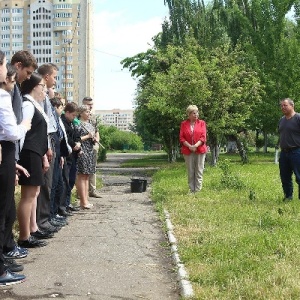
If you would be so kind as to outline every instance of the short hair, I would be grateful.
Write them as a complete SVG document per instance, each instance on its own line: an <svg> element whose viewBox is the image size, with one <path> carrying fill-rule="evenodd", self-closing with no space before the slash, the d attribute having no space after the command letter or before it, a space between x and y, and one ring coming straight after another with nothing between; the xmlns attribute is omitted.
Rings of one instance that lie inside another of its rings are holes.
<svg viewBox="0 0 300 300"><path fill-rule="evenodd" d="M189 105L186 110L187 115L189 116L193 111L197 111L198 113L198 107L195 105Z"/></svg>
<svg viewBox="0 0 300 300"><path fill-rule="evenodd" d="M72 112L77 112L78 106L75 102L68 102L65 107L64 110L65 112L74 113Z"/></svg>
<svg viewBox="0 0 300 300"><path fill-rule="evenodd" d="M94 100L90 97L84 97L82 101L82 103L84 103L89 102Z"/></svg>
<svg viewBox="0 0 300 300"><path fill-rule="evenodd" d="M288 101L289 105L293 106L294 108L294 101L290 98L285 98L281 100L281 102L286 101Z"/></svg>
<svg viewBox="0 0 300 300"><path fill-rule="evenodd" d="M78 118L80 118L80 114L84 112L89 110L89 107L86 105L82 105L80 106L79 106L77 110L78 116Z"/></svg>
<svg viewBox="0 0 300 300"><path fill-rule="evenodd" d="M5 53L1 50L0 51L0 65L3 65L5 57L6 57Z"/></svg>
<svg viewBox="0 0 300 300"><path fill-rule="evenodd" d="M35 72L34 72L29 79L26 79L26 80L22 82L21 87L21 93L22 95L29 94L42 80L43 79L41 75Z"/></svg>
<svg viewBox="0 0 300 300"><path fill-rule="evenodd" d="M39 67L37 71L39 74L43 76L43 77L47 75L47 74L50 75L52 74L54 70L58 71L59 70L57 66L58 65L56 65L52 63L46 63L48 64L44 64L40 66Z"/></svg>
<svg viewBox="0 0 300 300"><path fill-rule="evenodd" d="M62 93L60 93L56 91L54 93L55 97L57 97L61 99L62 98L63 98L61 94Z"/></svg>
<svg viewBox="0 0 300 300"><path fill-rule="evenodd" d="M7 66L7 77L11 77L17 73L17 70L15 66L10 63L7 63L6 68Z"/></svg>
<svg viewBox="0 0 300 300"><path fill-rule="evenodd" d="M63 104L61 100L57 97L53 97L55 98L51 98L50 101L53 107L60 108L58 107L63 106Z"/></svg>
<svg viewBox="0 0 300 300"><path fill-rule="evenodd" d="M35 70L38 67L37 62L35 58L29 51L25 50L21 50L21 51L16 52L11 59L11 64L14 65L14 64L19 62L22 63L23 68L26 67L33 67Z"/></svg>

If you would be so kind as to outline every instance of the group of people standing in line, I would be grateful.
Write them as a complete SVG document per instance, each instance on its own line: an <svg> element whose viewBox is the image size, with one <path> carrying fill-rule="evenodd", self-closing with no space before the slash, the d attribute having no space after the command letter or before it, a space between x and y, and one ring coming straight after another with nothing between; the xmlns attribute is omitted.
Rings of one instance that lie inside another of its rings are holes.
<svg viewBox="0 0 300 300"><path fill-rule="evenodd" d="M96 166L99 137L97 122L91 118L93 99L85 96L80 107L74 102L67 103L59 94L54 92L58 67L53 63L44 64L38 67L35 57L28 51L16 52L8 65L4 52L0 51L0 285L8 285L24 281L25 276L17 273L23 270L23 266L13 259L27 257L29 248L47 246L46 239L51 237L68 223L67 217L81 209L90 209L94 206L89 201L89 197L101 198L96 189ZM280 174L285 200L291 200L293 196L292 174L296 174L296 181L300 185L300 115L294 111L294 102L288 98L281 101L281 107L284 115L280 121L279 126L281 153L279 162ZM179 140L187 168L189 189L191 193L199 192L202 188L204 165L207 148L206 144L207 136L205 121L199 119L198 107L190 104L186 111L188 118L181 123ZM81 205L77 208L71 204L71 192L75 184ZM21 186L21 196L17 209L14 196L16 183ZM12 228L17 216L19 226L19 239L15 241Z"/></svg>
<svg viewBox="0 0 300 300"><path fill-rule="evenodd" d="M58 69L55 64L49 63L38 66L35 57L28 51L22 51L16 52L8 64L4 52L0 51L0 286L14 284L25 280L25 276L17 273L23 271L23 265L16 263L15 259L27 257L29 248L42 247L47 245L46 239L52 238L62 227L68 224L67 218L80 209L88 210L94 206L89 201L89 197L101 198L96 189L96 165L99 140L99 134L96 121L92 119L93 98L85 97L80 106L73 102L67 103L60 94L54 91ZM81 205L75 207L71 202L71 192L75 184ZM15 184L21 185L21 194L17 209L15 203ZM13 226L17 217L19 225L19 236L16 242L13 233Z"/></svg>

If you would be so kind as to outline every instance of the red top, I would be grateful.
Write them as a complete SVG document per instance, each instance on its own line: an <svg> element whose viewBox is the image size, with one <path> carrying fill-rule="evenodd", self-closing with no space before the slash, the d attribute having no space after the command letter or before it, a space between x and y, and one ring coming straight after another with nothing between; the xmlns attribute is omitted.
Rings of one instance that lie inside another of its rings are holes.
<svg viewBox="0 0 300 300"><path fill-rule="evenodd" d="M186 120L181 123L180 132L180 142L182 146L181 149L182 154L184 154L189 155L191 152L189 148L183 144L186 140L189 144L193 145L197 143L200 139L202 143L203 142L197 149L195 153L197 153L202 154L207 152L206 139L206 125L205 121L196 119L194 126L194 130L192 132L190 120Z"/></svg>

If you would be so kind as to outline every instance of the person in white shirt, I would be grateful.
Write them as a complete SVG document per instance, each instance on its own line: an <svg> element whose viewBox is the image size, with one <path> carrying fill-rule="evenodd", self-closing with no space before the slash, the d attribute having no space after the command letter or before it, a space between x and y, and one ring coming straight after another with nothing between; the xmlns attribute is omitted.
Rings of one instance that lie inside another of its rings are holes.
<svg viewBox="0 0 300 300"><path fill-rule="evenodd" d="M23 275L12 273L9 269L5 269L3 254L4 232L6 215L12 205L14 205L15 173L11 171L16 169L15 154L15 141L25 137L26 133L31 127L31 121L27 120L23 120L20 125L17 125L16 118L12 108L11 97L7 91L0 89L0 132L1 158L0 171L0 286L3 285L18 283L24 281L25 276ZM0 82L4 82L7 76L6 59L4 52L0 51Z"/></svg>

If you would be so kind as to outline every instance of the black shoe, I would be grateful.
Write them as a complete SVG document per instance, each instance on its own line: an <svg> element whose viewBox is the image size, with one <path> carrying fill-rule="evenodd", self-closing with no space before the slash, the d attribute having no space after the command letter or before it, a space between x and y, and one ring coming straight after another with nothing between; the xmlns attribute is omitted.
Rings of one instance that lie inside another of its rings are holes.
<svg viewBox="0 0 300 300"><path fill-rule="evenodd" d="M52 225L49 223L49 226L41 228L39 229L42 231L50 233L54 233L58 232L61 228L62 227L56 227Z"/></svg>
<svg viewBox="0 0 300 300"><path fill-rule="evenodd" d="M20 283L24 281L26 277L24 275L18 274L13 273L8 270L7 270L4 272L6 273L1 276L0 277L0 286L6 286L15 284Z"/></svg>
<svg viewBox="0 0 300 300"><path fill-rule="evenodd" d="M75 212L80 211L80 207L70 206L68 206L67 209L68 212Z"/></svg>
<svg viewBox="0 0 300 300"><path fill-rule="evenodd" d="M289 202L293 200L293 197L285 197L283 200L283 202Z"/></svg>
<svg viewBox="0 0 300 300"><path fill-rule="evenodd" d="M14 259L10 259L6 258L4 260L4 266L5 270L9 270L11 272L19 272L23 270L24 269L23 265L19 264L18 265Z"/></svg>
<svg viewBox="0 0 300 300"><path fill-rule="evenodd" d="M38 239L32 236L28 236L30 237L26 240L18 240L18 242L19 246L27 248L32 248L43 247L47 245L48 243L44 241Z"/></svg>
<svg viewBox="0 0 300 300"><path fill-rule="evenodd" d="M57 220L53 218L54 219L52 219L49 221L51 225L57 228L61 228L65 226L67 224L65 223L61 223L63 222L57 221Z"/></svg>
<svg viewBox="0 0 300 300"><path fill-rule="evenodd" d="M66 210L61 212L60 211L59 216L68 217L69 216L73 216L73 213L69 212Z"/></svg>
<svg viewBox="0 0 300 300"><path fill-rule="evenodd" d="M53 232L50 232L38 230L35 232L31 233L31 237L32 236L38 239L46 239L51 238L55 235L54 234Z"/></svg>
<svg viewBox="0 0 300 300"><path fill-rule="evenodd" d="M56 221L57 221L65 225L68 225L68 221L66 216L62 216L57 214L53 219Z"/></svg>

